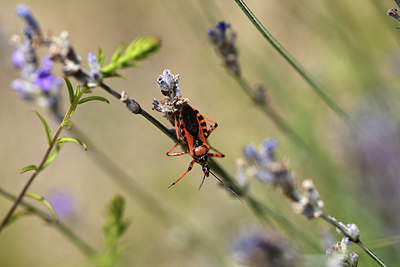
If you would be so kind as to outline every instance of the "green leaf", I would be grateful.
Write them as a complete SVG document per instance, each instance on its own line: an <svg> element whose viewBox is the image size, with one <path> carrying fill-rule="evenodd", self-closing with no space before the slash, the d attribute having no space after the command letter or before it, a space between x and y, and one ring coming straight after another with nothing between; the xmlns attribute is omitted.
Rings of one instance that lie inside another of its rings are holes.
<svg viewBox="0 0 400 267"><path fill-rule="evenodd" d="M15 212L7 221L5 226L9 226L11 224L15 222L19 219L25 216L33 214L29 212L25 210L26 211Z"/></svg>
<svg viewBox="0 0 400 267"><path fill-rule="evenodd" d="M67 126L67 128L69 131L72 127L72 123L68 120L63 120L62 125L63 127Z"/></svg>
<svg viewBox="0 0 400 267"><path fill-rule="evenodd" d="M44 164L42 169L46 168L53 160L54 162L54 160L59 152L61 147L59 144L56 144L56 145L53 150L52 150L47 158L47 159Z"/></svg>
<svg viewBox="0 0 400 267"><path fill-rule="evenodd" d="M64 77L64 79L67 85L69 95L69 99L70 103L72 103L74 99L74 92L73 87L70 81L67 77Z"/></svg>
<svg viewBox="0 0 400 267"><path fill-rule="evenodd" d="M90 93L93 91L91 89L85 86L82 87L82 92L86 94L86 93Z"/></svg>
<svg viewBox="0 0 400 267"><path fill-rule="evenodd" d="M161 41L159 38L151 36L145 36L147 37L142 37L138 38L132 42L131 43L127 48L125 54L131 60L141 60L148 57L153 53L158 50L161 46Z"/></svg>
<svg viewBox="0 0 400 267"><path fill-rule="evenodd" d="M35 113L39 118L42 122L43 125L45 129L47 140L47 142L50 146L51 140L52 142L51 131L46 121L39 113L40 112L34 111Z"/></svg>
<svg viewBox="0 0 400 267"><path fill-rule="evenodd" d="M76 143L80 145L86 150L87 150L87 147L85 143L84 143L80 140L75 138L65 137L63 138L61 138L56 141L56 144L60 144L68 142Z"/></svg>
<svg viewBox="0 0 400 267"><path fill-rule="evenodd" d="M98 52L97 60L100 67L103 65L105 57L105 55L101 48L100 49L99 47Z"/></svg>
<svg viewBox="0 0 400 267"><path fill-rule="evenodd" d="M31 192L27 192L26 194L25 192L25 196L32 198L41 202L49 211L54 220L54 221L58 223L58 218L54 210L50 204L44 197L37 194Z"/></svg>
<svg viewBox="0 0 400 267"><path fill-rule="evenodd" d="M147 36L138 38L130 43L123 53L122 52L125 46L124 44L120 45L120 46L114 54L109 64L102 68L102 72L104 77L112 77L119 76L116 70L131 67L138 67L139 65L136 61L144 59L148 57L153 53L160 48L161 44L160 39L152 36Z"/></svg>
<svg viewBox="0 0 400 267"><path fill-rule="evenodd" d="M69 118L69 119L72 118L72 117L74 114L77 107L78 106L74 106L70 113Z"/></svg>
<svg viewBox="0 0 400 267"><path fill-rule="evenodd" d="M99 96L89 96L91 97L87 97L82 99L78 102L78 104L82 104L86 102L93 101L98 100L96 101L101 101L106 103L110 103L109 102L106 98Z"/></svg>
<svg viewBox="0 0 400 267"><path fill-rule="evenodd" d="M112 56L111 61L109 62L113 63L117 62L117 61L121 55L123 50L125 46L125 42L122 42Z"/></svg>
<svg viewBox="0 0 400 267"><path fill-rule="evenodd" d="M36 172L39 172L39 170L37 166L35 165L30 165L25 167L21 170L21 174L29 171L33 171L32 170Z"/></svg>
<svg viewBox="0 0 400 267"><path fill-rule="evenodd" d="M77 97L80 92L80 85L77 85L75 89L74 96L74 98Z"/></svg>

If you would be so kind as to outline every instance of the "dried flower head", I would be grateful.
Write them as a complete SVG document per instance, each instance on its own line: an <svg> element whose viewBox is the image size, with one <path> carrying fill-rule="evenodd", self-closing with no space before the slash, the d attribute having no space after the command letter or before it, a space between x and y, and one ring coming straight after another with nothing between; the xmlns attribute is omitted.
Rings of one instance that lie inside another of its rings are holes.
<svg viewBox="0 0 400 267"><path fill-rule="evenodd" d="M301 197L300 201L297 202L293 204L295 211L302 214L308 218L317 218L321 215L323 206L323 202L320 198L318 191L316 190L312 180L307 179L309 180L304 180L302 186L305 192L305 194Z"/></svg>
<svg viewBox="0 0 400 267"><path fill-rule="evenodd" d="M293 174L283 162L277 162L275 153L279 143L277 139L265 139L257 149L253 144L246 145L243 152L244 157L240 167L242 169L237 173L241 175L241 184L246 184L242 181L244 180L243 175L249 177L253 177L262 182L271 183L274 187L279 186L287 197L293 201L299 201L300 196L296 189L296 183Z"/></svg>
<svg viewBox="0 0 400 267"><path fill-rule="evenodd" d="M179 111L183 104L188 102L188 99L182 97L180 89L178 85L179 79L179 74L175 75L172 74L169 69L165 69L162 75L159 75L157 82L159 88L160 88L161 92L165 97L160 101L153 99L153 109L160 112L164 113L164 116L170 120L173 125L174 123L174 114Z"/></svg>

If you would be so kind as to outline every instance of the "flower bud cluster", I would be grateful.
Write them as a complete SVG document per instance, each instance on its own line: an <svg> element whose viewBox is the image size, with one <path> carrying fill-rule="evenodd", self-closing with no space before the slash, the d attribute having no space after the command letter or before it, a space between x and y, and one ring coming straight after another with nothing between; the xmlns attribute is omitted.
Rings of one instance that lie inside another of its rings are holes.
<svg viewBox="0 0 400 267"><path fill-rule="evenodd" d="M18 92L21 98L34 102L35 104L57 110L60 96L60 89L62 85L62 80L51 73L54 62L59 62L63 65L62 70L65 76L72 76L84 84L89 87L96 87L103 79L99 64L95 56L90 52L88 59L90 72L83 69L81 65L81 59L75 52L70 42L68 32L64 31L58 36L43 36L38 22L31 11L25 5L19 5L16 9L17 14L25 21L25 26L24 30L25 40L16 35L12 37L11 42L16 48L12 56L12 62L14 67L21 70L21 78L15 80L11 83L11 87ZM50 53L41 60L37 57L37 48L42 46L47 47ZM40 67L39 61L43 62Z"/></svg>
<svg viewBox="0 0 400 267"><path fill-rule="evenodd" d="M280 235L279 235L277 231L265 230L261 229L258 227L250 225L245 225L240 231L231 245L231 253L234 260L240 265L253 266L295 266L296 253L292 245Z"/></svg>
<svg viewBox="0 0 400 267"><path fill-rule="evenodd" d="M20 98L31 101L40 106L56 109L58 107L60 95L60 89L62 85L62 81L57 77L52 74L52 67L54 63L49 56L44 57L40 66L36 51L36 46L42 42L42 34L38 23L29 9L22 5L18 5L16 9L17 14L26 22L24 32L26 37L25 40L15 34L11 39L11 42L16 48L12 55L12 60L13 66L21 71L21 77L11 82L11 88L18 92Z"/></svg>
<svg viewBox="0 0 400 267"><path fill-rule="evenodd" d="M179 79L179 74L173 75L169 69L165 69L162 75L159 75L157 82L158 86L163 94L164 98L160 101L153 99L153 110L155 110L164 113L164 116L170 120L173 125L174 123L174 114L180 110L180 108L183 104L188 102L188 99L182 97L180 89L178 85Z"/></svg>
<svg viewBox="0 0 400 267"><path fill-rule="evenodd" d="M309 219L319 217L322 212L323 202L320 197L311 180L305 180L302 185L305 193L301 194L297 189L296 180L294 175L284 163L276 160L275 152L279 142L275 139L267 139L257 148L253 145L247 145L244 149L244 157L238 161L238 167L237 176L238 182L242 187L243 189L247 189L249 185L249 177L252 177L262 182L271 184L275 187L280 187L285 196L291 200L295 211L304 215Z"/></svg>
<svg viewBox="0 0 400 267"><path fill-rule="evenodd" d="M336 241L333 245L326 250L326 254L328 257L326 264L326 266L339 267L343 266L356 267L358 264L358 256L355 252L351 252L349 251L350 241L347 237L343 237L341 241L341 242Z"/></svg>
<svg viewBox="0 0 400 267"><path fill-rule="evenodd" d="M213 43L217 50L219 55L223 58L225 65L231 73L235 75L240 76L240 69L239 65L237 61L237 56L238 52L237 51L235 41L236 43L236 33L231 30L231 25L221 21L215 27L211 27L207 29L207 35L209 40Z"/></svg>

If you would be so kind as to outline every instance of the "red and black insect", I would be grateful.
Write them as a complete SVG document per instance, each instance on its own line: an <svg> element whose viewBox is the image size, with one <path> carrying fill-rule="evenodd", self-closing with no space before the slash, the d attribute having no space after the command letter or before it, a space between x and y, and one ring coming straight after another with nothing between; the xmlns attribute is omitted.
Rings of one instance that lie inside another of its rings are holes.
<svg viewBox="0 0 400 267"><path fill-rule="evenodd" d="M180 156L188 153L192 156L193 160L191 161L187 170L183 175L169 186L170 187L174 185L186 175L193 167L194 163L200 164L204 173L204 176L199 188L201 187L204 181L205 177L208 177L210 173L231 191L217 176L211 172L207 161L209 157L224 157L224 154L213 148L208 145L207 140L211 133L215 130L218 125L216 122L202 116L196 109L185 103L181 108L178 115L174 114L176 133L179 142L175 145L167 152L167 156ZM171 153L174 148L179 145L187 145L188 150L181 152ZM209 153L209 149L212 149L218 153ZM183 140L180 139L179 132L181 133ZM207 124L211 126L208 130Z"/></svg>

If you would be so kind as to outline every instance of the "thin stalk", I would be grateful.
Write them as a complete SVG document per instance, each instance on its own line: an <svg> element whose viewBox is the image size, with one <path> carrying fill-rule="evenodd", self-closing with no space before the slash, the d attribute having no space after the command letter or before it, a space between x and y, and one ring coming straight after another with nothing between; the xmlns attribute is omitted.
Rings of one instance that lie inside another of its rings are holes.
<svg viewBox="0 0 400 267"><path fill-rule="evenodd" d="M349 240L355 243L362 248L364 252L368 255L380 265L384 267L385 267L389 266L382 260L370 249L362 243L360 239L354 240L353 240L352 236L349 235L347 229L335 219L328 215L324 213L323 212L320 216L320 218L321 218L334 226L339 229L341 233L345 236L349 238Z"/></svg>
<svg viewBox="0 0 400 267"><path fill-rule="evenodd" d="M256 100L255 96L247 82L240 76L234 75L235 79L242 89L251 99L255 103L259 106L264 113L269 117L276 126L292 140L295 144L300 146L306 150L309 150L308 146L285 121L268 103L261 105Z"/></svg>
<svg viewBox="0 0 400 267"><path fill-rule="evenodd" d="M235 182L235 179L230 176L216 161L211 158L210 157L209 162L210 167L217 173L238 196L243 196L247 203L250 207L253 212L258 215L258 217L264 221L268 222L268 216L270 216L276 221L286 226L292 232L302 235L303 240L309 244L310 246L315 247L312 241L310 241L308 235L303 235L302 231L295 231L295 226L289 221L281 215L273 211L257 200L251 196L247 195L245 191ZM129 99L139 106L139 111L134 114L139 114L141 115L165 134L175 142L178 142L175 132L172 132L155 118L149 114L149 113L142 109L136 101L132 99ZM100 86L117 99L121 99L121 95L105 84L101 82Z"/></svg>
<svg viewBox="0 0 400 267"><path fill-rule="evenodd" d="M48 148L38 167L38 170L33 173L18 196L12 207L10 209L7 214L2 221L0 228L0 234L2 229L6 226L7 222L14 212L22 200L25 194L34 180L43 168L51 152L54 148L59 136L64 128L64 124L61 123ZM65 116L63 121L67 120L75 109L83 93L84 92L80 91L71 104L69 109Z"/></svg>
<svg viewBox="0 0 400 267"><path fill-rule="evenodd" d="M325 89L308 73L300 63L296 61L292 55L271 35L247 6L243 0L234 0L257 29L263 36L289 63L306 81L330 108L336 113L347 123L352 127L356 127L357 124L351 116L335 102Z"/></svg>
<svg viewBox="0 0 400 267"><path fill-rule="evenodd" d="M96 254L95 250L89 246L86 242L81 239L70 229L62 223L55 223L47 214L31 205L23 201L19 204L29 212L39 217L49 224L57 229L66 237L84 254L89 257L90 257ZM14 201L18 198L0 187L0 194L12 201Z"/></svg>
<svg viewBox="0 0 400 267"><path fill-rule="evenodd" d="M89 138L74 125L71 131L72 136L79 138L81 140L85 140L85 144L87 145L90 150L92 157L99 166L108 173L110 178L111 178L124 190L128 192L130 196L139 201L145 208L145 210L152 210L151 215L157 215L157 222L164 223L171 220L169 212L163 206L148 190L135 181L125 170L126 169L120 167L110 156L105 153L98 148L96 146Z"/></svg>
<svg viewBox="0 0 400 267"><path fill-rule="evenodd" d="M395 1L399 8L400 8L400 0L395 0Z"/></svg>

